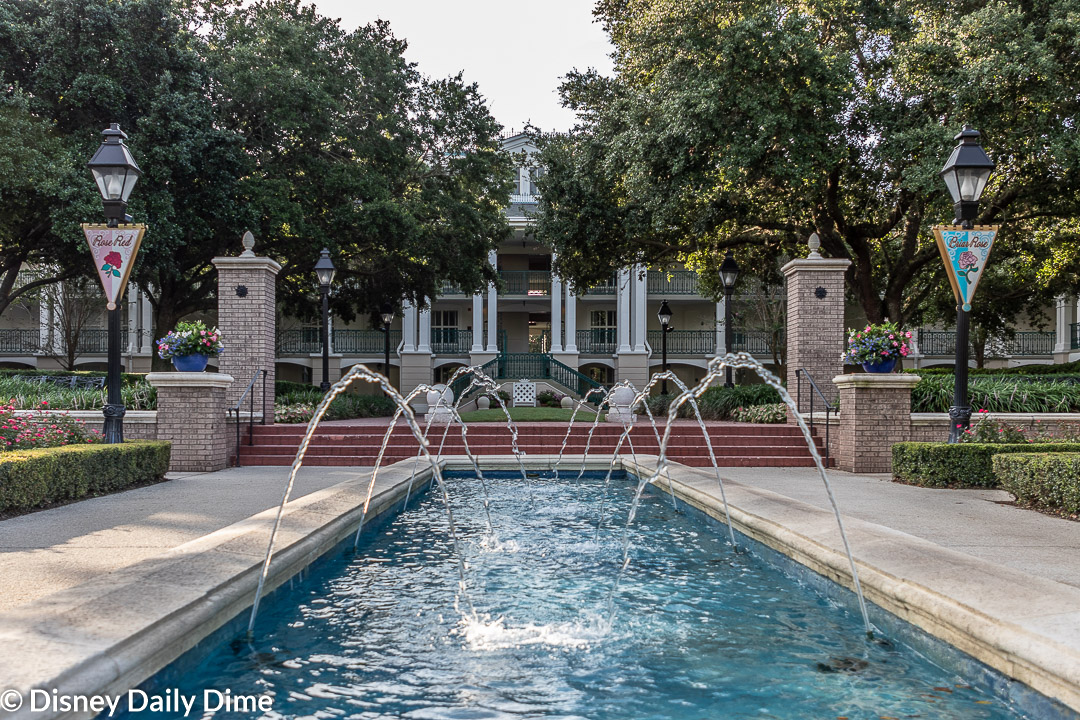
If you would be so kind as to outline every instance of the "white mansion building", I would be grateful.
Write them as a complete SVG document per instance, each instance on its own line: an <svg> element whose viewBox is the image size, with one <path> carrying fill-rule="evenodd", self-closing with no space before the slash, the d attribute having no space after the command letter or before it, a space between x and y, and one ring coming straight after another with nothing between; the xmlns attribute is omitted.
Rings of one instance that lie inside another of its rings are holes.
<svg viewBox="0 0 1080 720"><path fill-rule="evenodd" d="M468 296L449 283L425 310L409 305L395 319L391 329L391 380L405 392L420 383L443 382L462 365L487 365L488 374L505 379L544 379L577 395L592 386L628 379L640 387L650 373L661 369L661 329L656 312L665 299L674 313L667 343L668 365L688 384L702 378L711 357L725 353L724 305L699 294L697 272L680 269L661 271L638 267L625 268L606 283L576 293L551 272L553 254L529 235L530 212L536 205L535 181L529 168L520 168L510 206L505 210L514 234L488 257L500 276L501 288L491 286L486 293ZM41 296L8 309L0 318L0 367L104 369L107 341L103 315L85 318L70 354L64 338L72 338L70 309L53 297ZM1055 330L1018 332L1012 340L989 343L987 365L1061 362L1080 358L1076 298L1061 298L1057 304ZM318 325L304 325L285 318L277 323L277 379L316 384L322 380L320 335ZM350 324L331 320L331 382L356 363L382 369L385 338L382 328L370 328L365 317ZM148 372L153 348L150 303L133 285L125 298L127 333L124 363L128 371ZM915 353L907 359L910 367L952 364L956 336L952 331L925 329L916 332ZM768 366L774 362L774 332L754 324L751 312L738 313L733 351L748 351ZM517 134L504 139L507 151L529 155L534 150L525 135ZM849 311L848 326L862 322L854 308ZM735 308L752 306L743 299L736 290Z"/></svg>

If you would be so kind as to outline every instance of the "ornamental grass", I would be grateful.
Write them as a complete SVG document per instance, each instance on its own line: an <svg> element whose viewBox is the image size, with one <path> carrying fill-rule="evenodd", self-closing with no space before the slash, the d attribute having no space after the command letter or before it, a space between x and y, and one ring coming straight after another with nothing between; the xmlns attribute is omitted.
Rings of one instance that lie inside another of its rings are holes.
<svg viewBox="0 0 1080 720"><path fill-rule="evenodd" d="M1001 413L1065 413L1080 412L1080 384L1053 380L1039 381L1013 379L1006 376L978 376L969 379L969 404L973 409ZM912 391L912 412L948 412L953 400L954 380L953 375L930 375L922 378Z"/></svg>

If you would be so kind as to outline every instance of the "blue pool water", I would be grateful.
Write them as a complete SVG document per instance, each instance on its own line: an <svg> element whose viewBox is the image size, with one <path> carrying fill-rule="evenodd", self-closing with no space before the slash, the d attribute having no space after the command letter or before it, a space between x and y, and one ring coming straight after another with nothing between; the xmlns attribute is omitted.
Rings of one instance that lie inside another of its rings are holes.
<svg viewBox="0 0 1080 720"><path fill-rule="evenodd" d="M493 534L487 531L477 479L450 476L452 503L466 561L468 592L481 618L466 620L440 493L428 492L369 538L360 553L323 566L315 575L267 599L252 640L227 642L168 681L182 693L201 696L206 688L240 694L273 694L272 713L217 712L213 717L480 719L517 718L698 720L704 718L1024 718L996 696L900 644L866 640L858 614L814 592L752 552L733 552L720 528L673 509L670 497L646 494L631 532L631 562L613 600L614 620L609 622L609 597L622 557L622 531L634 488L625 478L612 483L608 500L609 516L598 536L595 528L603 487L602 479L536 479L530 492L517 474L489 477Z"/></svg>

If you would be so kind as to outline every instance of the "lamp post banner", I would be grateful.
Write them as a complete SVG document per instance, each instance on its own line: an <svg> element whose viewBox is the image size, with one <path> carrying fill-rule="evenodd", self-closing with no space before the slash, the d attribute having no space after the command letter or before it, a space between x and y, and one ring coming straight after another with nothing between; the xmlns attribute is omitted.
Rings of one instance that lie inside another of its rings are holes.
<svg viewBox="0 0 1080 720"><path fill-rule="evenodd" d="M965 312L971 311L971 302L988 260L999 226L977 226L971 229L966 229L960 226L935 226L934 232L939 250L942 256L957 302Z"/></svg>
<svg viewBox="0 0 1080 720"><path fill-rule="evenodd" d="M124 292L146 228L141 224L128 224L114 227L98 224L83 224L82 227L96 267L107 301L109 310L115 309Z"/></svg>

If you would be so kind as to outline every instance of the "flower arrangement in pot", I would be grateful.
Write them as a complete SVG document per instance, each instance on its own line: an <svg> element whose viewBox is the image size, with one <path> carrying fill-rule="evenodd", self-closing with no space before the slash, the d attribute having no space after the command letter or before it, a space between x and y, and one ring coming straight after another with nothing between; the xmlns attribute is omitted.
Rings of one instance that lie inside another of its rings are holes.
<svg viewBox="0 0 1080 720"><path fill-rule="evenodd" d="M888 373L892 372L898 359L908 355L911 332L902 332L895 323L887 322L876 325L868 325L862 329L852 329L849 335L847 351L841 355L841 360L846 363L861 364L866 372Z"/></svg>
<svg viewBox="0 0 1080 720"><path fill-rule="evenodd" d="M159 358L172 360L174 366L178 371L191 372L200 372L205 370L210 357L216 357L222 354L224 347L221 341L220 331L216 328L207 328L201 320L194 322L181 322L163 338L157 341Z"/></svg>

